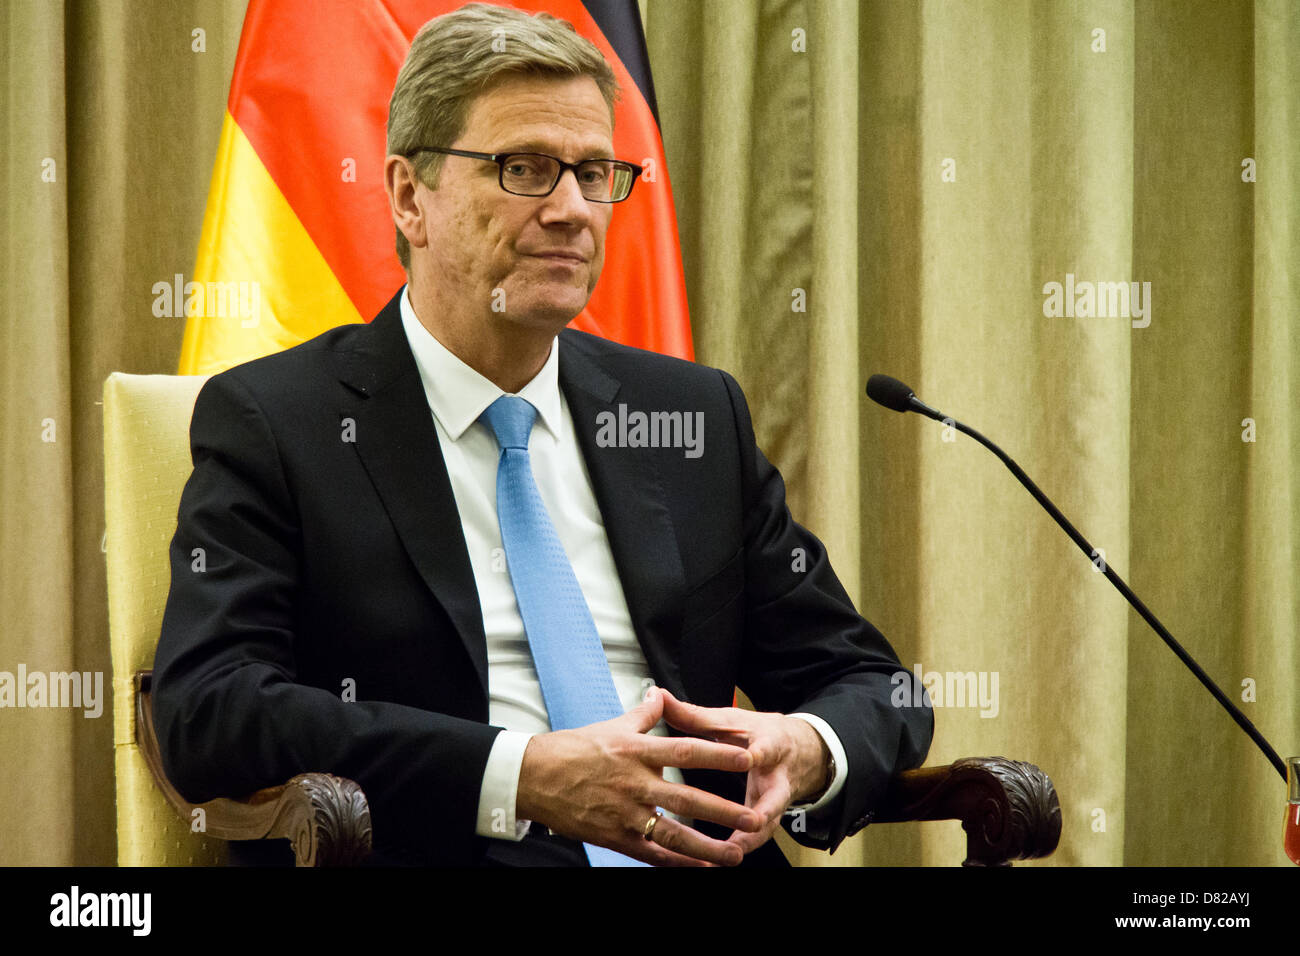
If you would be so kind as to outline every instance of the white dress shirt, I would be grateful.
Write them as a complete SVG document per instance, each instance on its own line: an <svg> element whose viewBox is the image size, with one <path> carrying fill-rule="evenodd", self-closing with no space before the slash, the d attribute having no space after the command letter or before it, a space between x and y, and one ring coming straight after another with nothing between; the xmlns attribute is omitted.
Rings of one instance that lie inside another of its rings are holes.
<svg viewBox="0 0 1300 956"><path fill-rule="evenodd" d="M500 449L490 430L476 420L504 391L455 356L419 322L404 287L400 301L401 316L429 404L460 518L481 605L488 657L489 723L506 729L496 737L483 777L476 828L477 835L518 840L527 832L529 821L516 820L515 801L524 750L531 735L550 731L548 716L506 564L496 506L496 476ZM517 393L539 410L527 447L535 482L575 574L605 651L617 693L625 711L639 704L654 681L636 635L568 407L558 383L558 337L541 371ZM835 761L836 776L824 797L802 810L810 814L831 801L842 787L848 766L841 743L824 719L800 713L824 737ZM665 780L682 783L680 770L665 767ZM650 733L667 734L663 722Z"/></svg>

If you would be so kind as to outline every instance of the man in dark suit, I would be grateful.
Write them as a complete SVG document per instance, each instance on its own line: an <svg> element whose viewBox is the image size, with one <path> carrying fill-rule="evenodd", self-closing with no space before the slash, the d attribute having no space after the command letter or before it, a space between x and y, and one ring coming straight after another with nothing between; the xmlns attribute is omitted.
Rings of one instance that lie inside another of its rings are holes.
<svg viewBox="0 0 1300 956"><path fill-rule="evenodd" d="M633 187L635 168L611 161L613 75L596 50L559 21L496 8L469 8L430 22L415 39L391 101L386 183L409 283L369 326L343 326L297 348L216 375L199 394L190 431L195 468L182 500L172 552L173 581L155 665L155 714L166 770L191 800L244 793L310 769L357 779L370 801L377 855L384 860L460 864L595 863L601 846L656 865L780 861L770 836L781 822L802 843L830 849L865 824L894 771L923 761L933 728L931 710L891 705L899 661L883 637L854 611L819 542L790 518L780 477L756 447L743 394L727 374L563 329L585 305L599 276L611 208ZM615 709L582 726L548 719L562 695L540 665L547 612L523 584L566 580L582 592L574 632L589 630ZM524 454L532 513L522 520L503 499L509 449ZM527 412L523 439L505 438L491 412L502 401ZM562 548L528 548L511 526L538 519ZM761 712L728 707L739 685Z"/></svg>

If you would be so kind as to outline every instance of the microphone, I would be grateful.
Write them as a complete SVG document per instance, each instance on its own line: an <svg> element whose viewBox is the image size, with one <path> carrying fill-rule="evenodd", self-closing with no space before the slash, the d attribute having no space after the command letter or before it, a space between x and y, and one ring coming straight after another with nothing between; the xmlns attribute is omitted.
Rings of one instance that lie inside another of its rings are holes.
<svg viewBox="0 0 1300 956"><path fill-rule="evenodd" d="M919 400L908 386L898 380L884 374L874 374L869 378L866 388L867 395L874 401L892 410L900 412L915 411L933 419L942 421L944 416L939 412Z"/></svg>
<svg viewBox="0 0 1300 956"><path fill-rule="evenodd" d="M919 400L908 386L890 376L875 374L870 377L866 389L869 398L887 408L901 412L914 411L944 423L974 439L996 455L1092 562L1099 553L1065 517L1055 505L1014 461L997 446L978 432L932 408ZM1112 568L1109 562L1103 562L1102 572L1107 578L1224 708L1244 732L1254 741L1285 781L1287 777L1285 764L1273 748L1247 717L1240 711Z"/></svg>

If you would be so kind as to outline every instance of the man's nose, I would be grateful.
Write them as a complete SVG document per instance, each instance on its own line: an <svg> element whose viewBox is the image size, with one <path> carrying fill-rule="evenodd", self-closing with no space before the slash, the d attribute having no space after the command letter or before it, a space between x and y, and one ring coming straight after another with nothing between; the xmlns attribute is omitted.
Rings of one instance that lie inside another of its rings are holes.
<svg viewBox="0 0 1300 956"><path fill-rule="evenodd" d="M567 169L562 172L559 182L543 204L542 217L544 221L564 221L585 224L590 220L591 214L590 204L583 195L577 179L575 170Z"/></svg>

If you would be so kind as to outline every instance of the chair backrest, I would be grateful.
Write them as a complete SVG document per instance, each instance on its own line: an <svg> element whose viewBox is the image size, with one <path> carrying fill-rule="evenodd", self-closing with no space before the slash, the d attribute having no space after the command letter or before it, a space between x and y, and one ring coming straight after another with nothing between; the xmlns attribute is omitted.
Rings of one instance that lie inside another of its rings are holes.
<svg viewBox="0 0 1300 956"><path fill-rule="evenodd" d="M107 583L113 682L118 865L184 865L224 863L226 843L193 830L190 822L181 818L158 790L136 742L134 674L151 668L170 584L169 545L175 530L180 496L192 468L189 449L189 426L195 399L207 377L111 374L104 384L104 422Z"/></svg>

